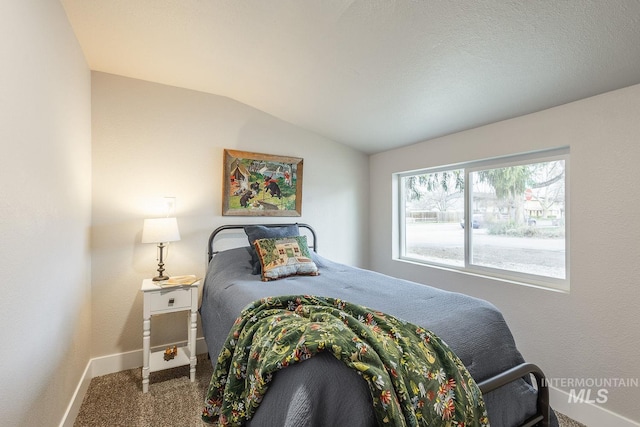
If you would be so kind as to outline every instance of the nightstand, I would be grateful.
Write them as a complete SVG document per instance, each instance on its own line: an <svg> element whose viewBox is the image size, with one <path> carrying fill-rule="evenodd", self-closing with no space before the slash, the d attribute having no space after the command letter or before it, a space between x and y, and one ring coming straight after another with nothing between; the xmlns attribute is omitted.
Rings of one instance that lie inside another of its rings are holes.
<svg viewBox="0 0 640 427"><path fill-rule="evenodd" d="M144 279L140 290L144 293L143 320L143 354L142 385L143 393L148 392L150 372L162 370L185 365L190 365L190 381L195 382L196 362L196 340L197 326L198 292L200 281L195 282L191 285L171 286L162 287L150 279ZM164 350L152 352L150 347L151 329L151 316L188 310L187 339L187 346L177 347L177 354L166 356Z"/></svg>

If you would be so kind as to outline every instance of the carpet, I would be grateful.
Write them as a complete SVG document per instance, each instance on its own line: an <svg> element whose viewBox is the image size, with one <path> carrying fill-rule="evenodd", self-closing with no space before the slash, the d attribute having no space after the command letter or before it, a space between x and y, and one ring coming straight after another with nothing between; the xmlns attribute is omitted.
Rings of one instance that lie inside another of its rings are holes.
<svg viewBox="0 0 640 427"><path fill-rule="evenodd" d="M73 427L98 427L107 426L146 427L167 426L178 427L207 426L201 421L200 414L203 406L204 396L212 374L212 365L205 355L199 355L195 383L189 382L189 367L185 366L151 373L149 391L143 394L141 385L142 377L140 368L128 370L93 378L88 389ZM587 427L557 412L560 427Z"/></svg>

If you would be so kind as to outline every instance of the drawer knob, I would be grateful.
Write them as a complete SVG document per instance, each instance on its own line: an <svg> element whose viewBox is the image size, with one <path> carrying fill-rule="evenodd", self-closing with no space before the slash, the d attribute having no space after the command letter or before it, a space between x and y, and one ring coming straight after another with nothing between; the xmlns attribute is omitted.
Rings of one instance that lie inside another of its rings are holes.
<svg viewBox="0 0 640 427"><path fill-rule="evenodd" d="M168 305L173 305L175 301L175 298L170 298L168 302Z"/></svg>

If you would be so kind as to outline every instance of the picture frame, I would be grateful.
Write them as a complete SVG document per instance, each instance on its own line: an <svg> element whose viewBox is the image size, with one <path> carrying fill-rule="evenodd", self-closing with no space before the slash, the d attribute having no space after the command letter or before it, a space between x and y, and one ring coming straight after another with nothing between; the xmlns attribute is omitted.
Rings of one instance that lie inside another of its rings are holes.
<svg viewBox="0 0 640 427"><path fill-rule="evenodd" d="M303 158L248 152L228 149L224 149L223 176L223 204L222 215L229 216L266 216L270 217L291 216L301 216L302 208Z"/></svg>

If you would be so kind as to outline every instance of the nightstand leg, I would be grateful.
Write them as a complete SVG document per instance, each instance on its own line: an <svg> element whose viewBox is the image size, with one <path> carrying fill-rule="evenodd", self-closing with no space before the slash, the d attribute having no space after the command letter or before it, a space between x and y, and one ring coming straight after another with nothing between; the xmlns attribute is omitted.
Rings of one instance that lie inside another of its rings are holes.
<svg viewBox="0 0 640 427"><path fill-rule="evenodd" d="M149 365L150 355L150 318L145 318L143 321L143 356L142 379L142 387L143 393L147 393L149 388L149 379L150 369Z"/></svg>
<svg viewBox="0 0 640 427"><path fill-rule="evenodd" d="M197 323L197 311L191 311L190 316L190 326L188 339L188 343L190 355L190 381L195 383L196 366L197 362L196 351L196 345Z"/></svg>

